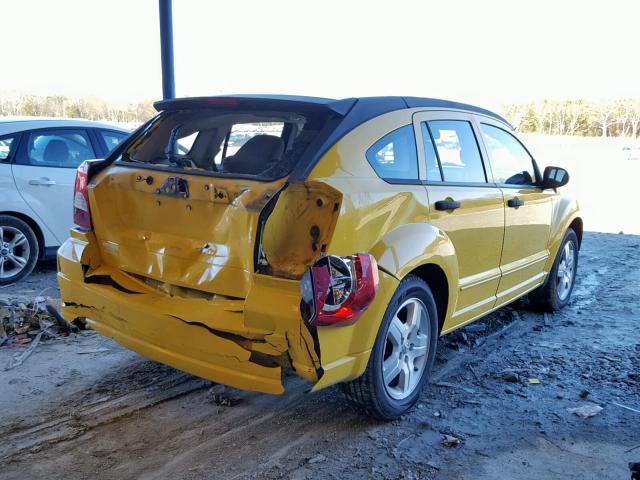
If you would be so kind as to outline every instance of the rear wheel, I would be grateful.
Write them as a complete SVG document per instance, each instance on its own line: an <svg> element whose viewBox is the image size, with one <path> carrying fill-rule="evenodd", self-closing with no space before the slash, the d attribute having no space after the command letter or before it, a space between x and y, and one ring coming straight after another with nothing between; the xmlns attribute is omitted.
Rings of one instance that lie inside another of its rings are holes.
<svg viewBox="0 0 640 480"><path fill-rule="evenodd" d="M0 215L0 285L5 285L19 281L30 273L34 268L38 258L38 242L34 232L28 224L21 220L15 217L4 215Z"/></svg>
<svg viewBox="0 0 640 480"><path fill-rule="evenodd" d="M551 312L559 310L568 304L574 286L578 263L578 243L577 236L573 229L568 230L559 249L551 271L544 284L529 294L530 303L532 308L540 311Z"/></svg>
<svg viewBox="0 0 640 480"><path fill-rule="evenodd" d="M365 373L357 379L342 385L342 389L350 400L359 408L375 418L389 420L397 418L407 412L415 405L428 378L435 359L438 325L435 301L427 284L419 278L409 274L399 285L387 308L370 357Z"/></svg>

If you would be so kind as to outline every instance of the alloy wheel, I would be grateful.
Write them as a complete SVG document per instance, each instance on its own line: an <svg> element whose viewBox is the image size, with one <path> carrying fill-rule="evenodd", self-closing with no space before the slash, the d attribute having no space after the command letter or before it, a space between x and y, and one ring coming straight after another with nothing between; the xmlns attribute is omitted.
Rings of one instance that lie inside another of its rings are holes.
<svg viewBox="0 0 640 480"><path fill-rule="evenodd" d="M575 247L573 242L569 241L564 245L562 256L557 271L557 290L559 299L563 301L568 297L574 280L575 272Z"/></svg>
<svg viewBox="0 0 640 480"><path fill-rule="evenodd" d="M383 359L383 380L387 393L396 400L402 400L411 395L419 384L426 366L429 352L429 325L426 308L423 302L416 298L410 298L399 307L392 319L388 328Z"/></svg>
<svg viewBox="0 0 640 480"><path fill-rule="evenodd" d="M27 266L30 256L30 249L28 239L19 229L9 226L0 226L0 279L10 278L18 274Z"/></svg>

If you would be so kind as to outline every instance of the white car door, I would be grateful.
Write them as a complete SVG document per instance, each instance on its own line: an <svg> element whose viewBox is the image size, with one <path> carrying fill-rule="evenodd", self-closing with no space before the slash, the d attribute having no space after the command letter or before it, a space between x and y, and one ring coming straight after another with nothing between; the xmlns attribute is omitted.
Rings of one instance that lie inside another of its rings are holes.
<svg viewBox="0 0 640 480"><path fill-rule="evenodd" d="M16 186L20 194L28 205L33 209L40 219L53 233L60 245L67 238L72 224L72 207L76 168L82 161L97 157L87 130L82 128L51 128L31 131L24 134L12 167L12 172Z"/></svg>

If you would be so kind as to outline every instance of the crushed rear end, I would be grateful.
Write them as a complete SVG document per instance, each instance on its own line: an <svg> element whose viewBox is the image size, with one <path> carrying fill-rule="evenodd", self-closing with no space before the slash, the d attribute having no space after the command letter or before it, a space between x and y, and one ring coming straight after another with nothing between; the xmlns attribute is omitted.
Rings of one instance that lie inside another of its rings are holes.
<svg viewBox="0 0 640 480"><path fill-rule="evenodd" d="M76 187L74 210L79 225L58 252L58 276L63 302L62 314L68 322L85 322L95 330L148 357L196 375L239 388L277 394L282 392L282 368L290 368L307 381L315 382L323 375L316 331L301 315L300 277L326 252L340 210L341 194L324 183L305 181L304 170L318 158L349 106L349 102L310 101L304 102L267 98L220 97L211 99L179 100L158 105L162 111L105 160L85 165Z"/></svg>

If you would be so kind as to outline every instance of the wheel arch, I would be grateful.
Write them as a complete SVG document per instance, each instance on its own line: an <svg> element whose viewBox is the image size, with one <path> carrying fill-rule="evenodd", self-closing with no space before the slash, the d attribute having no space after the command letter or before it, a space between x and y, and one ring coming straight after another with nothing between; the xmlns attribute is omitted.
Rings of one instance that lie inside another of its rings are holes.
<svg viewBox="0 0 640 480"><path fill-rule="evenodd" d="M544 272L550 272L557 253L568 229L571 228L575 231L578 238L578 247L580 248L582 242L583 232L583 221L577 201L567 197L562 196L557 199L554 205L554 210L551 222L549 242L548 245L549 255L544 268Z"/></svg>
<svg viewBox="0 0 640 480"><path fill-rule="evenodd" d="M575 231L578 241L578 248L580 248L582 243L583 233L583 221L581 217L577 217L572 220L572 221L569 226L569 228L573 229Z"/></svg>
<svg viewBox="0 0 640 480"><path fill-rule="evenodd" d="M438 318L438 334L440 334L446 318L450 298L448 278L444 270L438 265L434 263L425 263L413 269L409 274L416 276L423 280L428 285L435 300Z"/></svg>
<svg viewBox="0 0 640 480"><path fill-rule="evenodd" d="M35 235L38 242L38 260L42 260L45 254L45 241L43 231L35 220L27 215L19 212L11 211L0 211L0 215L11 216L19 219L25 222L33 231Z"/></svg>

